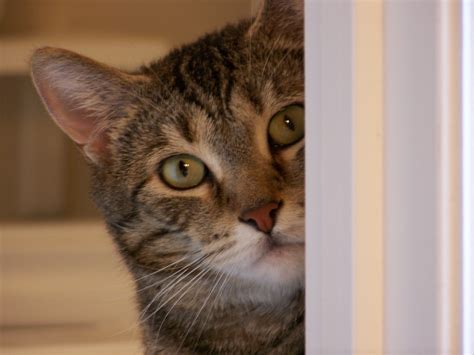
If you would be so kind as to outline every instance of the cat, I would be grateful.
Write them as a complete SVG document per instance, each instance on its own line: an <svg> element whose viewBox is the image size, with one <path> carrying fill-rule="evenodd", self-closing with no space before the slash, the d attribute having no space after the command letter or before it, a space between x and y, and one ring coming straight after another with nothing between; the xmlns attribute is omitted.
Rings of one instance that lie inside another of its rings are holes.
<svg viewBox="0 0 474 355"><path fill-rule="evenodd" d="M125 72L66 50L46 47L36 50L31 58L32 80L43 102L55 122L82 150L92 172L92 197L104 217L108 229L124 261L134 278L145 354L303 354L304 350L304 75L303 0L265 0L255 17L226 27L172 51L166 56L133 72Z"/></svg>

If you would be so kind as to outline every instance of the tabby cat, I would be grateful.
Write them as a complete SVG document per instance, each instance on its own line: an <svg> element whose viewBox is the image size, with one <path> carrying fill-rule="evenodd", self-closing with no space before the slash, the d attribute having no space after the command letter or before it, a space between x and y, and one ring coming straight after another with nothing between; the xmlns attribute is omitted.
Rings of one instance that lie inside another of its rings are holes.
<svg viewBox="0 0 474 355"><path fill-rule="evenodd" d="M92 195L123 258L134 278L146 354L304 354L304 91L303 0L267 0L262 4L256 17L227 27L173 51L163 58L132 72L124 72L63 49L41 48L34 53L31 63L33 81L46 107L57 124L83 151L93 174Z"/></svg>

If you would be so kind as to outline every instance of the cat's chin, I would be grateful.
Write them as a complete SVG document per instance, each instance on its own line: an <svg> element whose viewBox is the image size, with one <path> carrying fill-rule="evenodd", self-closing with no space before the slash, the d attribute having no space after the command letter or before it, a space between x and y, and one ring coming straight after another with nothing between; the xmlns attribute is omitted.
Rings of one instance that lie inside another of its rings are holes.
<svg viewBox="0 0 474 355"><path fill-rule="evenodd" d="M258 300L265 303L270 302L278 302L287 299L304 288L305 271L304 273L305 255L304 232L293 235L280 231L270 236L245 225L239 225L234 231L233 236L237 242L234 246L221 254L215 265L218 270L231 275L238 287L242 297L250 297L253 301Z"/></svg>
<svg viewBox="0 0 474 355"><path fill-rule="evenodd" d="M260 255L252 262L242 265L240 269L239 276L260 288L273 291L280 291L277 294L290 292L304 288L304 264L305 252L304 243L292 243L280 244L269 238L262 238L261 242L256 247L256 252Z"/></svg>
<svg viewBox="0 0 474 355"><path fill-rule="evenodd" d="M304 266L305 250L304 243L288 243L284 244L276 243L268 237L265 242L261 256L252 264L248 266L249 277L253 279L257 282L272 287L279 287L300 288L304 286Z"/></svg>
<svg viewBox="0 0 474 355"><path fill-rule="evenodd" d="M304 289L304 256L305 252L304 243L280 244L265 240L255 248L260 249L261 255L254 262L241 266L238 275L242 282L239 288L239 298L258 303L269 304L284 304L294 298L294 296Z"/></svg>

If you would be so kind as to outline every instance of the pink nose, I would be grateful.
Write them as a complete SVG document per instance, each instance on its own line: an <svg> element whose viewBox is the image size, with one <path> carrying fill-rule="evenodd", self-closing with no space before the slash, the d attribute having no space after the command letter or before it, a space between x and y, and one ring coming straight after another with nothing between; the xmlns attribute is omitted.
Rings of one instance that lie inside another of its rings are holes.
<svg viewBox="0 0 474 355"><path fill-rule="evenodd" d="M251 222L253 221L256 225L257 229L263 232L267 233L271 231L275 223L275 213L279 207L279 203L275 202L270 202L261 206L245 211L241 215L241 219L245 222Z"/></svg>

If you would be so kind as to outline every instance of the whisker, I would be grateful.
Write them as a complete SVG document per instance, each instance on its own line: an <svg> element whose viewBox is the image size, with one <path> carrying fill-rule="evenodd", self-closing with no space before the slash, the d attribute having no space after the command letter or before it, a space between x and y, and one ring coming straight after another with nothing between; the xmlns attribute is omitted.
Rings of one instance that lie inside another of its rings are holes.
<svg viewBox="0 0 474 355"><path fill-rule="evenodd" d="M168 316L174 308L185 295L192 289L194 285L198 282L211 271L212 271L211 264L208 259L204 259L198 266L204 265L203 269L182 287L165 301L161 302L161 303L153 313L151 316L153 316L161 309L172 300L181 292L185 290L181 295L174 303L170 308L162 320L159 328L157 332L157 340L159 339L159 335L164 324ZM186 276L192 273L196 268L195 268L185 276ZM213 256L212 260L214 260L217 255L211 255ZM209 254L205 256L210 256Z"/></svg>
<svg viewBox="0 0 474 355"><path fill-rule="evenodd" d="M186 255L185 256L171 263L166 266L159 269L149 274L147 274L136 279L134 280L137 282L152 276L167 269L172 266L184 260L190 256Z"/></svg>
<svg viewBox="0 0 474 355"><path fill-rule="evenodd" d="M205 258L202 263L201 263L189 273L180 278L181 279L177 281L179 282L180 281L193 272L201 266L204 266L204 270L205 269L211 270L210 265L210 264L205 265ZM189 283L187 283L183 288L188 284ZM201 273L200 271L199 275Z"/></svg>
<svg viewBox="0 0 474 355"><path fill-rule="evenodd" d="M155 301L159 296L162 296L169 292L175 286L182 280L199 268L202 264L202 262L198 264L198 265L188 272L184 271L184 272L180 278L176 280L174 280L163 290L159 292L155 295L153 299L142 313L142 317L144 315L149 308ZM142 320L139 322L142 323L154 316L163 306L167 304L167 302L162 302L152 313ZM197 260L201 260L204 258L208 256L204 256L203 258ZM173 294L173 296L171 298L175 296Z"/></svg>
<svg viewBox="0 0 474 355"><path fill-rule="evenodd" d="M145 321L141 319L154 301L157 299L160 294L164 294L167 289L175 284L175 279L168 284L164 290L160 290L153 298L148 304L143 311L141 311L139 316L138 316L136 321L131 326L127 328L117 332L114 336L122 334L131 330L136 329ZM162 280L158 280L158 281L154 283L136 291L137 293L149 288L156 286L161 283L162 283L171 277L176 275L177 278L182 275L186 270L185 270L198 261L205 261L206 255L201 257L186 265L179 269L169 276ZM159 270L163 270L163 268ZM175 274L179 273L179 275Z"/></svg>
<svg viewBox="0 0 474 355"><path fill-rule="evenodd" d="M209 309L208 314L203 324L201 325L201 329L199 335L193 348L193 350L198 343L204 331L206 325L209 319L212 312L212 309L216 303L216 302L220 296L222 291L223 291L224 287L228 282L229 281L235 267L227 274L227 275L225 279L223 281L217 293L213 303L211 305Z"/></svg>
<svg viewBox="0 0 474 355"><path fill-rule="evenodd" d="M191 266L198 262L201 262L208 256L204 255L196 260L180 269L174 273L154 284L156 285L164 282L168 279L176 275L176 279L171 281L168 285L158 292L155 295L145 308L141 313L139 317L139 324L144 322L151 317L149 316L142 320L140 320L146 313L146 312L157 299L162 295L166 293L184 278L188 274L192 272L198 268L202 264L200 263L193 269L190 272L186 273L187 269ZM152 315L155 313L153 311Z"/></svg>
<svg viewBox="0 0 474 355"><path fill-rule="evenodd" d="M185 288L187 288L175 302L170 308L166 314L163 318L159 328L157 332L157 339L159 339L159 335L161 331L162 327L168 316L180 300L191 290L194 285L195 284L201 280L208 272L212 270L211 268L208 268L204 269L190 281L185 285L165 302L162 306L166 305L169 301L170 301L179 293ZM194 282L192 281L195 280Z"/></svg>
<svg viewBox="0 0 474 355"><path fill-rule="evenodd" d="M159 284L163 284L166 281L174 276L178 277L184 273L189 266L193 264L194 263L190 263L190 264L184 266L175 271L174 272L163 279L159 279L153 283L143 287L142 288L137 290L136 292L139 293L151 288L158 286ZM160 292L164 290L162 289L161 288ZM172 280L171 283L173 282Z"/></svg>
<svg viewBox="0 0 474 355"><path fill-rule="evenodd" d="M198 311L190 326L189 326L179 347L177 351L178 354L180 352L179 351L184 344L189 332L198 318L202 311L205 307L213 292L216 287L219 283L222 278L225 274L221 271L218 275L220 275L218 280L214 283L213 287L206 298L201 307ZM227 280L228 276L229 275L227 275L223 283Z"/></svg>

